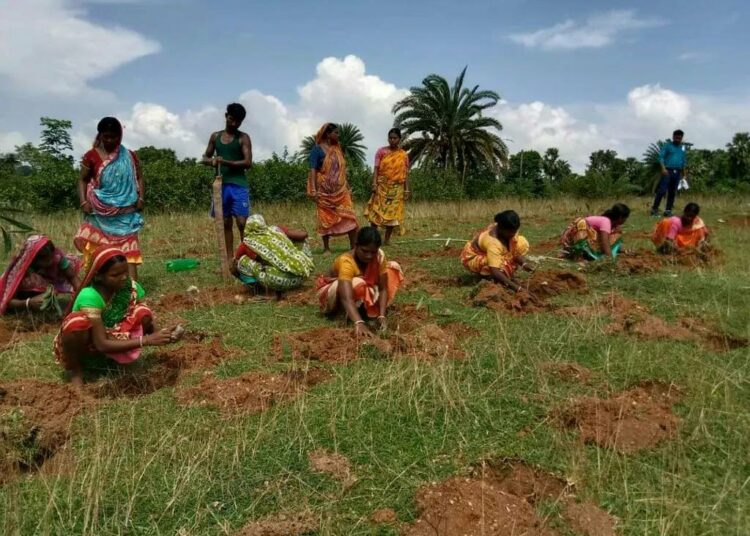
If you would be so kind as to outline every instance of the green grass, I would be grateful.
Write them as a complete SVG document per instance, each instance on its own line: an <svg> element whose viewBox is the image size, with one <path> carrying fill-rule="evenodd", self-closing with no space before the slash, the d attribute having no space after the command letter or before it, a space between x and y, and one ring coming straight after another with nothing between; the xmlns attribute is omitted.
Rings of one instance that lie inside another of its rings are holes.
<svg viewBox="0 0 750 536"><path fill-rule="evenodd" d="M434 313L449 309L452 317L481 330L482 336L465 340L467 360L426 362L369 358L330 368L333 379L260 415L222 420L216 410L179 407L169 387L139 398L110 400L76 419L70 441L76 464L63 476L32 474L0 488L0 526L5 534L227 534L266 514L310 509L322 519L319 534L396 534L392 529L371 526L367 518L376 508L394 508L404 522L415 518L414 493L423 484L466 471L471 464L489 457L519 457L575 482L579 496L592 500L621 519L623 535L740 535L750 533L750 396L747 348L715 355L687 342L637 340L626 336L605 336L600 319L584 321L546 313L515 317L466 306L470 286L446 288L442 300L416 290L400 294L399 301L423 301ZM716 222L750 210L746 199L703 198L703 215L724 254L724 264L705 270L667 269L650 275L624 277L605 272L587 274L591 294L560 297L561 302L590 302L612 289L648 305L656 315L669 319L689 315L708 320L737 335L750 336L750 230ZM575 434L557 429L545 419L548 411L569 397L622 388L644 379L659 379L683 386L686 395L676 409L682 421L678 439L630 456L578 443ZM441 242L424 240L436 235L464 240L502 208L515 208L522 214L522 233L532 242L554 238L574 215L601 210L604 204L571 200L434 203L409 206L408 233L387 250L390 258L397 259L440 248ZM182 313L191 329L223 334L225 343L242 349L238 357L217 367L219 376L230 377L252 370L282 371L291 365L274 361L271 346L274 333L306 329L327 323L313 307L250 302L240 306L229 304ZM146 260L141 279L150 296L182 290L193 283L202 288L219 285L211 222L205 214L149 215L142 237ZM51 352L52 333L25 340L0 354L0 380L31 378L48 381L62 381ZM359 480L350 490L308 468L307 453L323 446L348 456ZM548 361L575 361L596 372L591 386L566 383L540 372L538 364ZM312 206L256 206L268 221L315 228ZM76 214L33 217L33 224L67 247L78 223ZM463 274L459 260L434 256L414 264L439 276ZM163 261L182 255L199 256L203 264L198 271L168 275ZM654 223L646 217L647 199L628 199L634 212L626 230L647 232ZM626 237L628 247L649 247L647 240ZM181 379L182 383L197 383L200 371ZM315 258L321 271L331 259ZM345 240L338 239L333 246L343 251ZM149 351L142 366L149 366Z"/></svg>

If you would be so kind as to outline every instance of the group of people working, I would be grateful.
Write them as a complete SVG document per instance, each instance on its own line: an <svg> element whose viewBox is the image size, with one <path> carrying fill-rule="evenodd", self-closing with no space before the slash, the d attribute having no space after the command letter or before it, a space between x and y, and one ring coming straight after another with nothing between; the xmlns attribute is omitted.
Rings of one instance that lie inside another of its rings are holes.
<svg viewBox="0 0 750 536"><path fill-rule="evenodd" d="M66 254L43 235L30 236L0 278L0 313L56 311L64 320L53 344L56 358L70 373L71 381L81 383L84 365L96 356L104 356L121 365L137 360L144 346L160 346L178 341L185 330L180 326L159 329L144 299L146 292L138 282L138 267L143 261L139 240L145 191L136 154L122 145L122 127L118 120L109 116L99 122L94 146L83 156L78 190L83 219L73 241L82 258ZM394 128L388 132L388 145L376 152L371 197L364 210L370 226L359 227L347 178L346 161L338 141L338 127L328 122L319 129L309 159L307 195L315 201L324 254L330 254L330 237L348 235L350 249L334 259L330 269L317 278L315 287L322 313L344 312L359 336L372 336L368 321L374 321L378 329L387 330L387 311L405 278L399 263L387 259L381 246L388 245L395 228L403 230L404 204L409 195L409 157L401 147L401 132ZM246 171L252 163L251 139L239 130L246 111L236 103L227 108L225 129L212 134L202 163L215 167L223 178L222 203L227 251L232 253L231 271L241 282L281 293L301 286L315 270L306 230L268 224L260 214L250 215ZM518 233L522 222L516 211L508 210L496 214L494 222L467 242L459 259L469 272L492 279L516 292L522 288L513 278L518 268L533 271L534 265L528 260L529 242ZM631 212L627 206L619 202L602 214L577 218L563 232L560 245L567 258L593 260L616 257L622 245L621 228ZM667 216L657 224L652 238L660 253L701 246L709 236L696 203L688 203L681 217ZM238 249L233 252L233 228L235 223L243 238ZM385 244L378 229L385 227Z"/></svg>

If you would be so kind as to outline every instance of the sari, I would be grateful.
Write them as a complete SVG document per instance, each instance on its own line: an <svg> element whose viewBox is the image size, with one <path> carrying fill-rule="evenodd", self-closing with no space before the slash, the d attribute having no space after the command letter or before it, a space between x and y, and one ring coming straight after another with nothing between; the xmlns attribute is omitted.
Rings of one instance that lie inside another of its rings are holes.
<svg viewBox="0 0 750 536"><path fill-rule="evenodd" d="M101 318L109 338L121 340L135 339L144 335L142 322L147 317L153 317L151 310L146 306L138 302L138 284L130 278L126 285L115 293L103 309L82 308L78 311L72 311L81 291L92 285L94 277L108 260L117 255L125 255L122 250L105 246L97 249L92 256L92 262L70 307L54 342L54 351L56 360L67 368L69 362L62 346L62 334L84 331L89 331L92 327L92 319ZM142 347L123 352L104 354L109 358L120 364L132 363L140 357ZM92 343L89 349L92 354L97 353Z"/></svg>
<svg viewBox="0 0 750 536"><path fill-rule="evenodd" d="M138 165L137 158L133 152L121 145L103 161L95 149L90 150L84 156L82 164L94 170L94 177L86 184L86 200L91 204L92 214L86 214L74 238L74 244L83 255L84 270L89 267L95 250L101 246L107 246L120 249L131 264L142 264L138 234L144 223L142 214L136 207L140 193L138 187Z"/></svg>
<svg viewBox="0 0 750 536"><path fill-rule="evenodd" d="M388 147L383 147L376 152L375 165L377 172L376 189L365 208L364 215L372 224L379 226L394 227L398 225L400 234L403 234L405 184L408 176L409 164L408 154L402 148L392 152Z"/></svg>
<svg viewBox="0 0 750 536"><path fill-rule="evenodd" d="M667 240L671 240L677 249L696 248L700 246L707 238L709 233L708 229L703 221L700 217L696 217L690 227L685 227L678 216L664 218L656 224L652 237L652 241L657 248L662 248ZM680 220L675 226L674 219Z"/></svg>
<svg viewBox="0 0 750 536"><path fill-rule="evenodd" d="M580 258L591 260L599 260L605 255L602 253L597 230L586 221L586 218L581 217L574 220L569 225L563 233L561 237L561 243L566 257L573 259ZM619 227L611 230L610 237L611 250L613 257L617 256L622 246L622 233Z"/></svg>
<svg viewBox="0 0 750 536"><path fill-rule="evenodd" d="M316 282L317 291L321 312L328 314L337 311L339 303L338 297L339 273L342 264L346 263L349 268L353 265L356 270L354 276L351 280L354 301L357 308L364 307L368 317L373 318L380 314L378 306L379 291L379 282L381 274L385 274L387 278L388 301L387 305L391 304L404 280L403 272L399 264L394 261L386 261L384 252L380 249L378 253L362 272L357 267L352 252L344 253L334 261L333 276L320 275Z"/></svg>
<svg viewBox="0 0 750 536"><path fill-rule="evenodd" d="M313 174L307 185L307 192L310 196L313 191L317 192L316 203L317 207L318 233L322 236L334 236L346 234L358 228L358 224L348 183L345 157L339 145L328 146L325 150L321 145L328 122L321 127L316 136L316 145L312 152L319 154L323 152L324 156L319 168L313 161L315 156L311 155L311 167Z"/></svg>
<svg viewBox="0 0 750 536"><path fill-rule="evenodd" d="M238 252L237 269L243 282L257 282L268 289L278 291L286 291L300 286L305 278L309 277L314 268L314 262L307 241L299 247L292 242L280 228L272 226L267 226L262 216L257 214L248 217L242 246Z"/></svg>
<svg viewBox="0 0 750 536"><path fill-rule="evenodd" d="M492 224L486 229L477 233L474 238L466 243L461 254L461 261L465 268L471 272L483 276L491 276L491 268L497 268L504 272L508 278L512 278L520 264L519 260L529 252L529 244L526 238L517 234L511 239L508 248L499 240L490 234L496 224Z"/></svg>
<svg viewBox="0 0 750 536"><path fill-rule="evenodd" d="M11 300L17 295L27 298L43 293L52 287L56 293L63 293L72 294L74 290L70 283L65 276L65 266L70 262L77 273L81 261L75 256L66 254L56 246L53 253L53 265L43 270L32 268L35 258L46 245L51 243L48 237L41 235L33 235L28 237L24 243L20 252L13 258L0 278L0 315L5 313Z"/></svg>

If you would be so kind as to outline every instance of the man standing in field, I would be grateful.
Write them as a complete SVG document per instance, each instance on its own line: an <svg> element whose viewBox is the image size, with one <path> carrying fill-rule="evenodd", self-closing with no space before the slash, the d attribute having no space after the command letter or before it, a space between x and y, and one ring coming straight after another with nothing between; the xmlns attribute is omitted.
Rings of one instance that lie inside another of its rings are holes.
<svg viewBox="0 0 750 536"><path fill-rule="evenodd" d="M224 222L224 234L228 259L233 257L233 218L236 223L241 241L244 234L245 225L250 212L249 186L246 172L252 165L252 145L249 135L238 130L246 116L246 110L241 104L233 103L227 106L225 117L225 129L212 134L202 159L202 163L219 169L222 179L222 203Z"/></svg>
<svg viewBox="0 0 750 536"><path fill-rule="evenodd" d="M652 208L651 215L655 217L659 217L659 207L662 199L666 194L667 200L664 215L666 217L671 217L676 194L681 180L687 178L686 161L687 163L686 148L682 142L684 134L683 131L678 129L673 132L672 141L665 143L661 149L659 156L659 162L661 166L661 178L657 187L655 198Z"/></svg>

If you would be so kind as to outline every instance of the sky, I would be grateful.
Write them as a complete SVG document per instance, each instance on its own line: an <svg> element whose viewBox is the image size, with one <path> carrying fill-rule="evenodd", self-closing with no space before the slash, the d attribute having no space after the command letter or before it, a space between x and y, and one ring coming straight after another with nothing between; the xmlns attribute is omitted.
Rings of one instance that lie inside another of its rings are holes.
<svg viewBox="0 0 750 536"><path fill-rule="evenodd" d="M251 135L256 159L298 148L302 138L315 132L324 121L352 122L362 130L370 157L383 144L393 121L391 107L428 74L437 73L452 81L466 65L468 84L499 92L502 102L488 112L500 120L510 151L555 147L580 172L594 149L615 149L620 155L640 157L651 142L669 137L674 128L686 130L686 140L706 148L724 147L735 132L750 130L750 62L746 60L750 43L750 3L741 0L608 2L519 0L304 1L200 0L0 0L0 152L11 151L16 144L38 141L40 116L73 120L74 153L81 154L90 147L99 118L116 115L125 125L124 145L135 148L145 145L172 148L182 157L199 157L211 132L222 129L225 105L236 100L249 110L243 129Z"/></svg>

